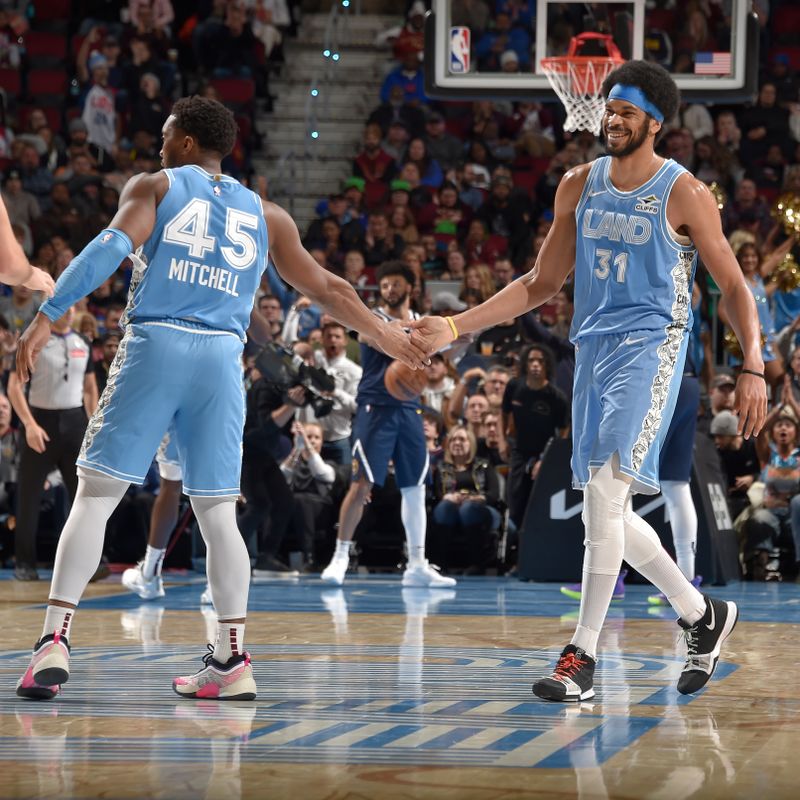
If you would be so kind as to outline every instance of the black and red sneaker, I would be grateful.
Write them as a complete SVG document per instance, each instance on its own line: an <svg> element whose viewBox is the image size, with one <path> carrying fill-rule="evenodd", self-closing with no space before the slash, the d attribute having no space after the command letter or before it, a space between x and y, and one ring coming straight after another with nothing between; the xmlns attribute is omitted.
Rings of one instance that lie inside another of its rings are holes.
<svg viewBox="0 0 800 800"><path fill-rule="evenodd" d="M541 699L566 702L579 702L594 697L593 680L596 660L571 643L563 650L552 675L533 683L532 692Z"/></svg>

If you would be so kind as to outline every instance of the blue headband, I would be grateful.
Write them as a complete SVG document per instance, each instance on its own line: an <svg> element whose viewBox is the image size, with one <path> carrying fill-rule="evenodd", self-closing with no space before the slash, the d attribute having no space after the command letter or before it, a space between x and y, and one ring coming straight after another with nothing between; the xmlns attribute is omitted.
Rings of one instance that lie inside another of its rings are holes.
<svg viewBox="0 0 800 800"><path fill-rule="evenodd" d="M650 102L639 88L634 86L621 84L616 84L609 93L607 100L617 99L626 101L638 107L642 110L649 114L661 124L664 120L664 115L655 105Z"/></svg>

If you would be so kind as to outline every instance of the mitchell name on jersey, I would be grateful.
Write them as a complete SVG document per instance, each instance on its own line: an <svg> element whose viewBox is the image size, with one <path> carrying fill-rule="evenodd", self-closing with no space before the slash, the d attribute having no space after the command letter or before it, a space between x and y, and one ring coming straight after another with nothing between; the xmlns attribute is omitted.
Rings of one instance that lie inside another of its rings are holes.
<svg viewBox="0 0 800 800"><path fill-rule="evenodd" d="M221 267L211 266L186 259L177 259L172 256L169 268L168 279L203 286L221 291L234 297L239 297L237 290L239 275Z"/></svg>

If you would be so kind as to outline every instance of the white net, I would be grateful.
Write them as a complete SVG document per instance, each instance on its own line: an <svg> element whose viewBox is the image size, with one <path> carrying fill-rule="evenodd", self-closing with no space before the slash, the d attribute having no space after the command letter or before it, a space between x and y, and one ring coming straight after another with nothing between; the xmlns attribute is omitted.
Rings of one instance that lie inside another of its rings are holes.
<svg viewBox="0 0 800 800"><path fill-rule="evenodd" d="M573 59L566 57L554 57L542 60L542 68L548 78L551 85L566 109L567 115L563 128L568 131L589 130L597 137L601 130L601 122L605 107L605 101L601 95L602 84L608 73L620 63L617 59L580 57Z"/></svg>

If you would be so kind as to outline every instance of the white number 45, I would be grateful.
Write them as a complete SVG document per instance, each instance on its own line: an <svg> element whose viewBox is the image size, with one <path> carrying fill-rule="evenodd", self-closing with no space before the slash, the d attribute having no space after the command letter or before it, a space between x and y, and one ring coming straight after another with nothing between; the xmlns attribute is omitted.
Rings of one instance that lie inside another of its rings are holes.
<svg viewBox="0 0 800 800"><path fill-rule="evenodd" d="M208 233L211 206L209 202L196 197L168 222L164 229L163 240L168 243L185 246L191 257L201 259L209 252L215 249L216 239ZM249 268L256 261L257 247L255 239L246 230L258 231L258 216L233 208L228 208L226 215L225 236L232 246L221 246L220 251L226 262L235 269L242 270Z"/></svg>

